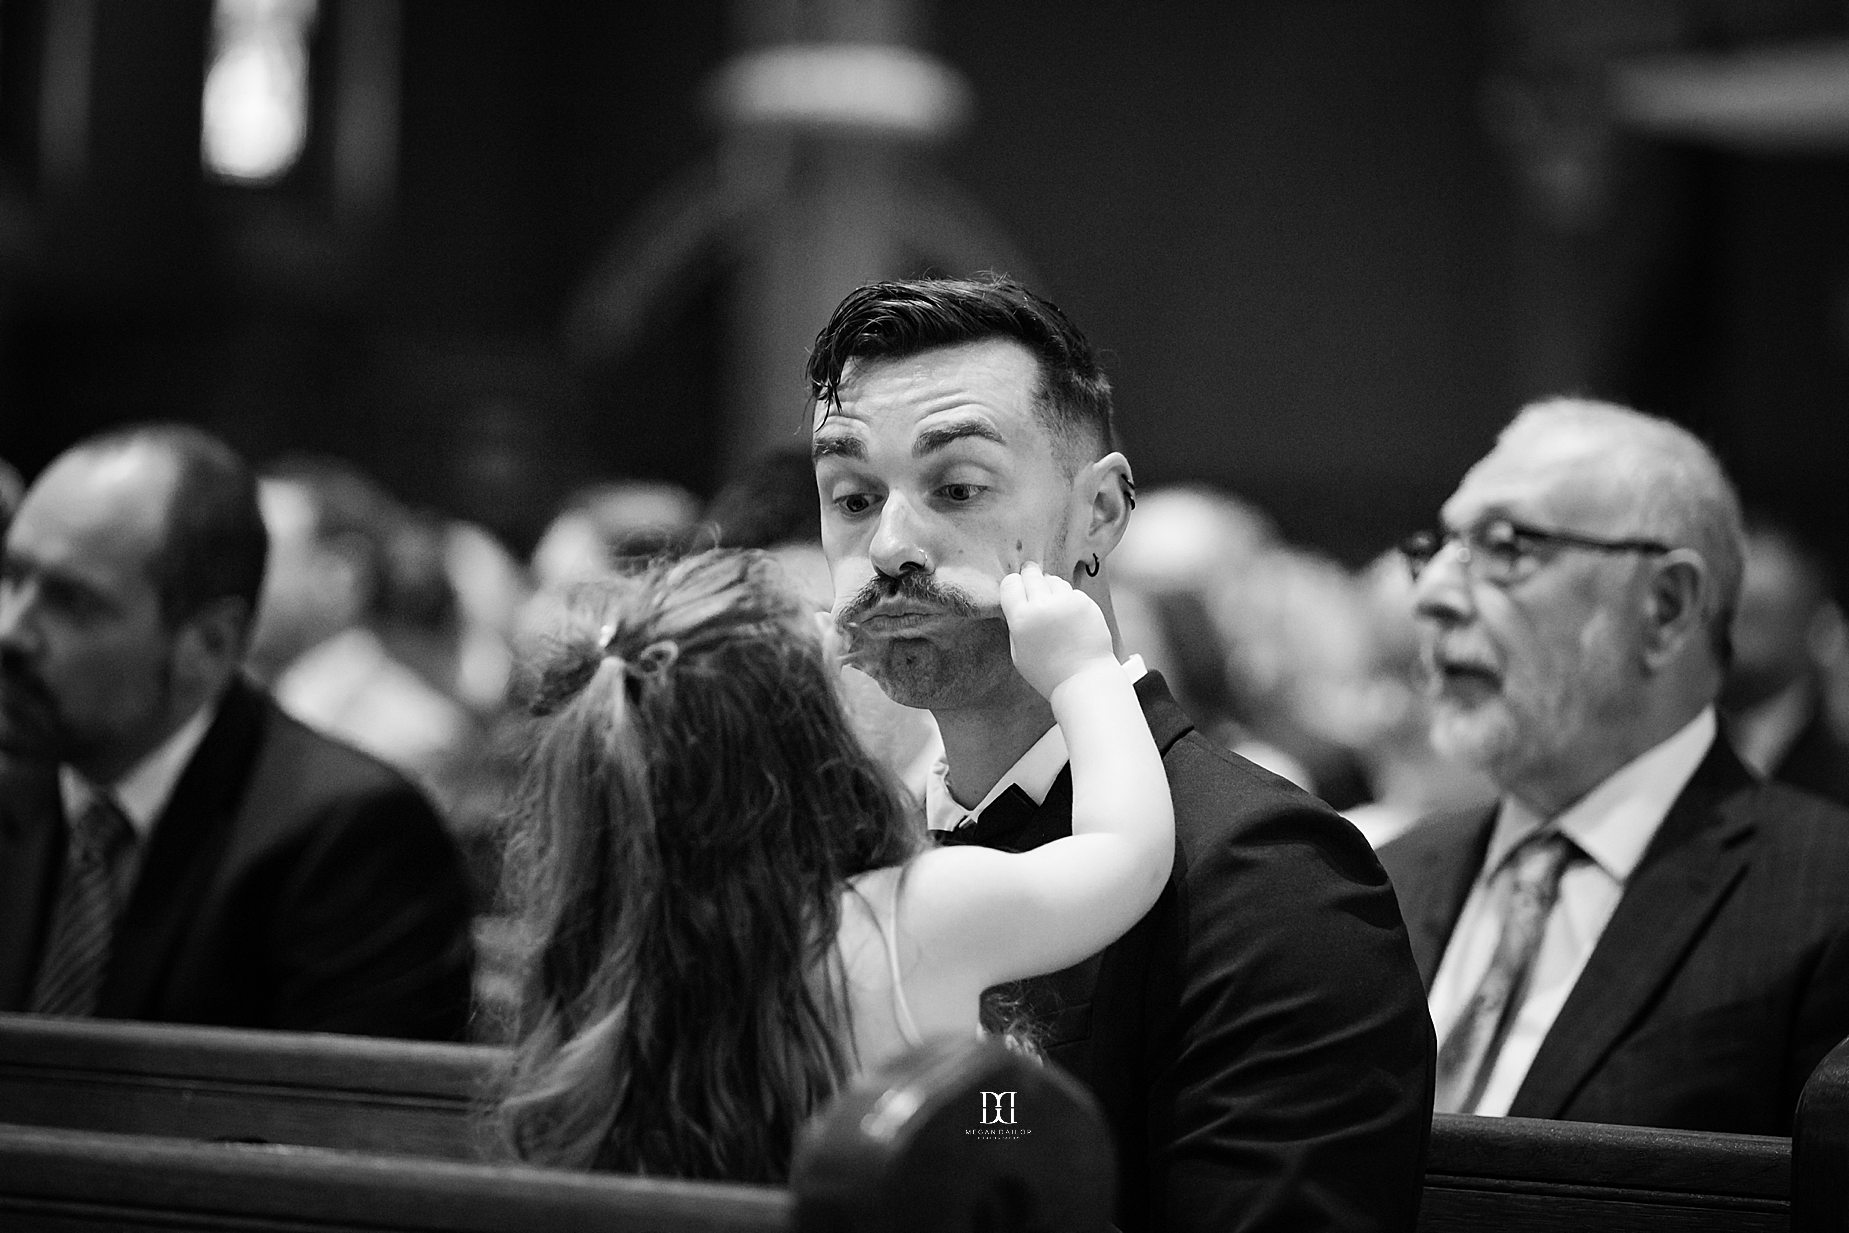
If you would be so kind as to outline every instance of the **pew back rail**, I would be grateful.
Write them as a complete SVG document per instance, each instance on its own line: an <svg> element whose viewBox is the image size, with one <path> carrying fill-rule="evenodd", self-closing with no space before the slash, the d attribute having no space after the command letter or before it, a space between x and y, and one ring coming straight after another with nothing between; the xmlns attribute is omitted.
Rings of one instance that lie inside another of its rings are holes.
<svg viewBox="0 0 1849 1233"><path fill-rule="evenodd" d="M12 1233L88 1233L192 1229L229 1233L563 1233L579 1229L610 1233L763 1233L836 1233L847 1228L936 1233L979 1228L995 1233L1101 1233L1108 1225L1114 1179L1107 1131L1091 1097L1067 1076L1019 1057L998 1041L937 1041L858 1081L812 1125L791 1188L667 1180L285 1145L202 1142L152 1135L0 1124L0 1226ZM982 1123L985 1098L1003 1092L1014 1094L1042 1137L1004 1146L962 1131Z"/></svg>
<svg viewBox="0 0 1849 1233"><path fill-rule="evenodd" d="M505 1064L505 1051L486 1047L388 1040L326 1034L287 1033L0 1014L0 1117L11 1123L197 1139L296 1144L466 1159L480 1157L483 1137L475 1113Z"/></svg>

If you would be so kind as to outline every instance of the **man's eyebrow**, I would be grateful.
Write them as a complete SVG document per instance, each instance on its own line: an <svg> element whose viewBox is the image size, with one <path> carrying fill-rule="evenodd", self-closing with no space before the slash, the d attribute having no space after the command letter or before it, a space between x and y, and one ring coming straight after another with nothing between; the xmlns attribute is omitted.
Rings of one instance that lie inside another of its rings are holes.
<svg viewBox="0 0 1849 1233"><path fill-rule="evenodd" d="M916 458L944 448L958 441L973 438L987 440L1006 447L1007 442L999 431L985 421L977 419L971 419L948 425L925 429L913 441L911 452Z"/></svg>
<svg viewBox="0 0 1849 1233"><path fill-rule="evenodd" d="M864 461L867 455L865 442L857 436L838 433L824 436L820 434L812 440L812 463L820 463L824 458L837 457Z"/></svg>

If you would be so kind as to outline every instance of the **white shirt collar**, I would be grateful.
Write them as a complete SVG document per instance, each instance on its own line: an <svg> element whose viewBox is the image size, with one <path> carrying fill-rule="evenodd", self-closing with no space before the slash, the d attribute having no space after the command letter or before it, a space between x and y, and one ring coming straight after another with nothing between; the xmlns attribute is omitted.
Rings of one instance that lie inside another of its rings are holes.
<svg viewBox="0 0 1849 1233"><path fill-rule="evenodd" d="M934 831L953 830L970 823L1012 785L1018 786L1038 805L1043 803L1053 784L1070 757L1060 727L1055 723L1001 778L973 808L966 808L955 800L949 788L947 762L940 752L926 780L924 797L927 826ZM1121 662L1127 676L1134 684L1148 672L1140 653Z"/></svg>
<svg viewBox="0 0 1849 1233"><path fill-rule="evenodd" d="M1718 728L1715 710L1709 706L1673 735L1620 768L1551 822L1555 829L1565 835L1619 884L1626 882L1675 801L1713 744ZM1518 843L1549 822L1513 798L1504 797L1481 876L1489 880Z"/></svg>
<svg viewBox="0 0 1849 1233"><path fill-rule="evenodd" d="M202 707L161 744L112 785L93 785L68 764L60 767L60 792L67 820L80 817L100 789L109 791L133 828L138 841L145 842L218 710L216 703Z"/></svg>

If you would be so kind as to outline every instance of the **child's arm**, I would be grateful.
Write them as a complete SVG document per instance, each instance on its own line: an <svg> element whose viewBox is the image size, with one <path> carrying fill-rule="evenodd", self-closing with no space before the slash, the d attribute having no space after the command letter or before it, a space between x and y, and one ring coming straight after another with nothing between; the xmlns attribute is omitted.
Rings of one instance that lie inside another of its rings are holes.
<svg viewBox="0 0 1849 1233"><path fill-rule="evenodd" d="M1017 855L965 845L927 851L913 862L901 907L901 932L915 937L924 977L960 974L976 991L1001 981L1057 970L1096 952L1127 930L1152 906L1168 877L1174 853L1173 811L1164 769L1129 679L1116 659L1102 612L1089 597L1030 564L1003 581L1001 595L1017 670L1049 700L1068 746L1073 782L1072 835Z"/></svg>

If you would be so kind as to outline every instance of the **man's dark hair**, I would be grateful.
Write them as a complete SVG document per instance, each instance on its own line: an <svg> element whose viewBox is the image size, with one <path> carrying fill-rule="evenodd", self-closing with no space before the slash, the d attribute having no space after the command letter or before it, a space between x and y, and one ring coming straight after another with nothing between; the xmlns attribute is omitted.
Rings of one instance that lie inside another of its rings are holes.
<svg viewBox="0 0 1849 1233"><path fill-rule="evenodd" d="M1014 339L1036 357L1041 374L1040 409L1043 421L1062 443L1105 451L1115 440L1111 387L1087 339L1056 305L1002 274L981 274L972 278L892 281L864 285L845 297L817 337L806 368L813 400L831 409L838 406L844 370L850 360L901 359L933 348L994 338Z"/></svg>
<svg viewBox="0 0 1849 1233"><path fill-rule="evenodd" d="M247 619L255 613L267 558L268 541L259 505L255 475L242 457L222 440L196 427L177 424L147 424L113 430L80 443L76 449L85 453L111 453L146 447L173 461L174 479L161 546L148 566L164 623L171 629L194 616L214 601L228 597L244 601Z"/></svg>

